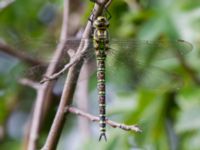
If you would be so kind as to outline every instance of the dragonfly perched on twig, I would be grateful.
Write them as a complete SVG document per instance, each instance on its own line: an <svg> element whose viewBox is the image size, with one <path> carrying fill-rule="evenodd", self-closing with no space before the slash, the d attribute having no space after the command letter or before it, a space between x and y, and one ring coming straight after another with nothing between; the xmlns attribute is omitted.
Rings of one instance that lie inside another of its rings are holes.
<svg viewBox="0 0 200 150"><path fill-rule="evenodd" d="M172 86L178 87L182 84L180 84L179 76L163 68L162 64L163 60L167 60L168 57L171 62L171 58L176 58L177 55L184 55L192 50L192 45L184 40L168 41L143 41L132 39L127 40L123 40L113 39L109 38L108 31L109 22L107 18L100 15L93 23L95 28L93 38L89 39L68 39L65 43L65 47L66 51L70 49L76 50L82 41L83 42L87 43L87 52L82 54L84 58L85 62L96 60L97 67L97 83L98 95L99 107L100 129L101 134L99 140L103 137L106 141L106 108L106 84L105 79L106 73L108 73L107 77L113 79L121 84L121 80L127 80L126 84L135 87L138 85L143 85L146 87L153 88L166 87L165 84ZM36 66L30 69L31 73L28 72L29 75L39 72L41 66ZM77 56L75 54L69 63L64 67L68 66L68 68L73 65L76 61ZM47 77L45 81L52 80L58 78L60 74L56 74L51 77ZM63 63L63 59L59 63ZM151 79L155 79L152 83Z"/></svg>

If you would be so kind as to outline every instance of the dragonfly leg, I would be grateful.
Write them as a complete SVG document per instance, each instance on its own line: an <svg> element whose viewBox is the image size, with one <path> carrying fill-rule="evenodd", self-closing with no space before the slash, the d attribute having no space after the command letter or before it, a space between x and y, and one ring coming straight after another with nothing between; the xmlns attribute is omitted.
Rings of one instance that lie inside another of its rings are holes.
<svg viewBox="0 0 200 150"><path fill-rule="evenodd" d="M110 20L112 16L111 17L111 13L110 13L107 8L108 6L107 5L109 5L111 1L109 1L105 7L104 8L105 12L104 10L104 14L108 20ZM101 3L97 0L90 0L90 1L99 5L102 5L102 3ZM93 20L93 19L92 18L92 20Z"/></svg>
<svg viewBox="0 0 200 150"><path fill-rule="evenodd" d="M106 6L104 9L105 9L105 16L108 20L108 21L112 18L111 14L108 10Z"/></svg>

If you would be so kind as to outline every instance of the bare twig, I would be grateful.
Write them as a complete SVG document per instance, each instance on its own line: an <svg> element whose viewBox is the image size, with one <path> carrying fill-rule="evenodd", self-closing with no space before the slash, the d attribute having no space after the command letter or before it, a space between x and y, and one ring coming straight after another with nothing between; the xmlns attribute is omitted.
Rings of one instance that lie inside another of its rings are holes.
<svg viewBox="0 0 200 150"><path fill-rule="evenodd" d="M24 78L22 79L20 79L19 82L23 85L28 86L34 89L38 90L40 86L40 84L31 80Z"/></svg>
<svg viewBox="0 0 200 150"><path fill-rule="evenodd" d="M99 117L92 115L74 107L66 107L65 110L65 112L69 112L74 114L79 115L88 119L94 122L99 122ZM109 125L114 128L119 128L126 131L130 131L141 132L143 131L136 125L127 125L115 122L107 119L106 122Z"/></svg>
<svg viewBox="0 0 200 150"><path fill-rule="evenodd" d="M43 150L55 150L57 146L58 141L62 131L62 129L66 119L65 118L65 108L66 106L71 104L74 92L76 87L76 83L79 75L79 71L76 70L80 70L83 62L83 57L85 56L82 56L80 60L69 69L68 75L64 85L64 87L60 102L58 109L51 128L47 139L45 144L43 148ZM101 14L104 9L104 7L108 1L109 0L104 0L103 3L104 1L103 5L100 6L95 4L93 11L93 17L95 18L99 15ZM91 23L89 20L83 34L82 39L86 39L89 38L92 30L91 29ZM86 50L88 45L87 46L88 43L86 41L82 40L77 51L77 53L79 53Z"/></svg>
<svg viewBox="0 0 200 150"><path fill-rule="evenodd" d="M0 51L3 51L5 53L15 57L23 61L28 64L33 66L36 65L43 65L47 64L47 63L39 59L31 57L30 55L23 53L22 52L22 51L17 50L2 42L0 42Z"/></svg>
<svg viewBox="0 0 200 150"><path fill-rule="evenodd" d="M39 134L39 131L41 127L43 119L42 119L45 115L46 117L47 110L51 102L50 97L51 99L52 90L54 83L55 82L48 82L46 83L41 85L38 90L37 92L37 96L34 109L33 116L31 123L30 134L28 144L28 150L36 150L37 148L37 142ZM64 3L63 22L61 32L60 41L66 41L68 33L67 31L68 27L68 23L69 5L69 1L67 0L65 0ZM63 51L65 46L64 43L66 42L59 42L56 49L52 59L56 61L54 62L58 62L62 57ZM56 63L50 63L45 74L45 76L50 76L56 71L58 64Z"/></svg>

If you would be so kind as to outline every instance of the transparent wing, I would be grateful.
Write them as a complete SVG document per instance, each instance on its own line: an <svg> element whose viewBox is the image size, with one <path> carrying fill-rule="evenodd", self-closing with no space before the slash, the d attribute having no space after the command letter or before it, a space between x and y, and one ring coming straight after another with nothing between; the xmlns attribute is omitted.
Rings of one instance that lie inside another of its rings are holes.
<svg viewBox="0 0 200 150"><path fill-rule="evenodd" d="M175 57L176 57L177 53L183 55L187 54L189 52L193 49L192 45L190 43L183 40L169 41L144 41L132 39L128 40L123 40L111 39L110 42L110 48L113 49L112 51L116 52L121 51L121 53L125 53L133 55L137 57L137 59L139 59L144 60L146 56L152 59L159 60Z"/></svg>
<svg viewBox="0 0 200 150"><path fill-rule="evenodd" d="M161 89L169 87L179 88L183 83L181 76L173 69L173 65L176 60L177 54L184 55L192 50L192 45L187 42L182 40L172 41L148 41L126 40L120 40L114 39L110 41L110 49L108 53L107 62L107 77L109 78L120 85L130 87L134 87L134 88L139 86L152 89Z"/></svg>

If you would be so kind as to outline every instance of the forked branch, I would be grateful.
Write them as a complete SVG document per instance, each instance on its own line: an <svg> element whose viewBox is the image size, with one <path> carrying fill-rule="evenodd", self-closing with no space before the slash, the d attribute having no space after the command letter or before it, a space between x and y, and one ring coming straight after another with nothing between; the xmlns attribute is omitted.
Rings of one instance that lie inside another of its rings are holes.
<svg viewBox="0 0 200 150"><path fill-rule="evenodd" d="M36 150L38 146L38 141L40 133L40 130L43 124L43 122L46 117L48 113L48 109L52 106L52 101L51 99L52 95L52 91L54 84L54 82L50 82L40 85L37 91L37 97L35 101L35 103L32 120L31 121L30 131L28 138L25 140L28 140L28 144L24 144L27 145L28 145L27 148L29 150ZM69 0L64 0L63 19L62 27L60 37L60 41L65 41L67 40L68 32L68 26L69 6ZM62 58L63 52L65 48L64 42L59 42L53 55L52 60L56 60L54 61L57 62ZM58 63L50 63L47 68L45 75L48 76L52 75L57 69L58 67Z"/></svg>
<svg viewBox="0 0 200 150"><path fill-rule="evenodd" d="M71 66L75 64L79 61L80 61L80 60L82 56L80 55L83 53L78 53L74 56L76 57L71 57L70 60L70 62L64 66L61 70L55 73L50 76L45 76L44 79L41 80L40 83L44 83L48 81L51 81L56 79L61 75L65 73L63 72L66 72Z"/></svg>
<svg viewBox="0 0 200 150"><path fill-rule="evenodd" d="M71 57L71 61L67 64L59 71L55 73L50 76L44 76L44 78L39 82L41 83L45 83L45 82L54 80L58 78L65 72L73 65L77 63L79 61L80 61L83 56L85 51L87 51L87 49L83 49L82 52L83 53L78 52L76 53L76 57ZM104 0L89 0L104 8L104 9L108 9L107 8L110 4L112 0L108 0L108 1L106 4ZM94 17L94 14L90 15L92 16L92 19L90 17L89 21L90 20L94 19L95 15ZM94 8L93 13L95 10Z"/></svg>

